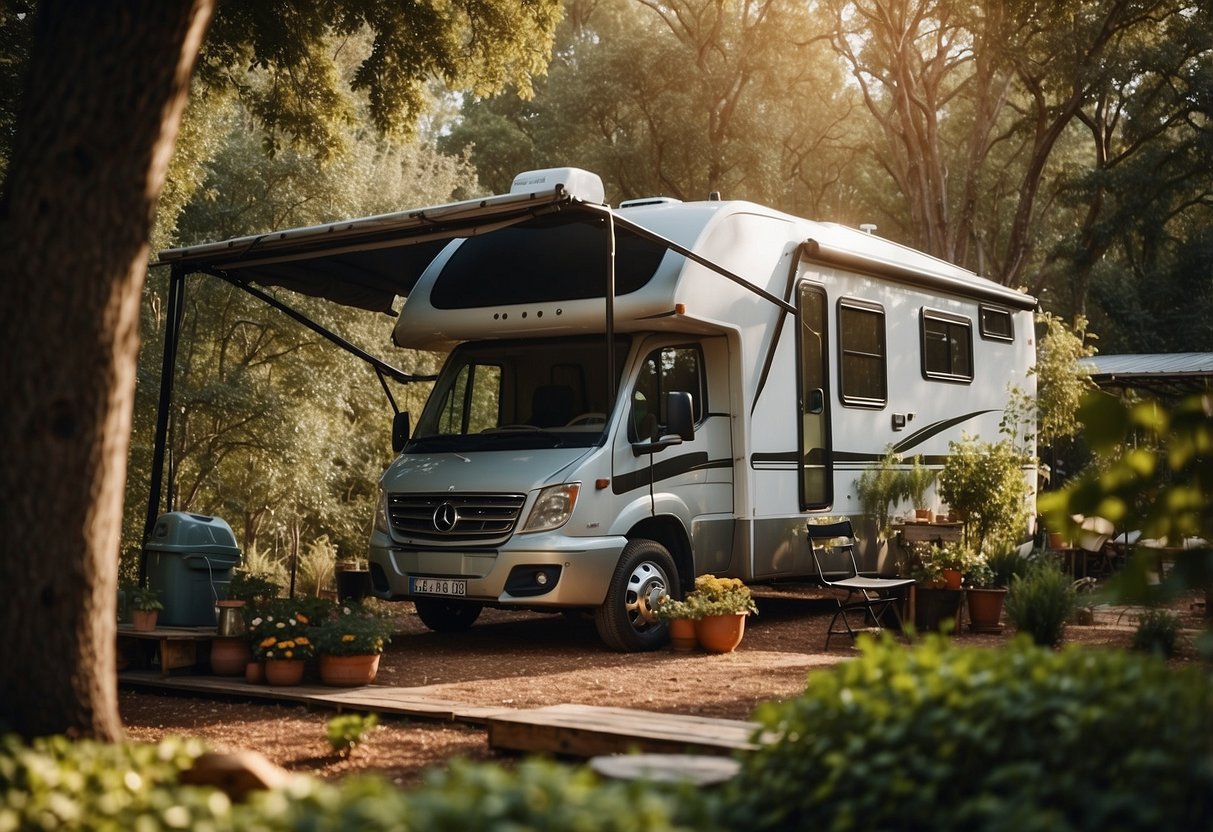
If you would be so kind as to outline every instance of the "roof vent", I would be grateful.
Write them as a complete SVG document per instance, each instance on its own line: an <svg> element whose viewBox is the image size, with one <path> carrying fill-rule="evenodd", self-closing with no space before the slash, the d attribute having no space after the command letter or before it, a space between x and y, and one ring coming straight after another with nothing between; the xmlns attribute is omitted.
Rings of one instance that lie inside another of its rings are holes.
<svg viewBox="0 0 1213 832"><path fill-rule="evenodd" d="M708 197L708 201L721 201L721 193L718 191L711 191Z"/></svg>
<svg viewBox="0 0 1213 832"><path fill-rule="evenodd" d="M559 185L568 194L584 202L600 204L604 202L605 194L603 183L598 175L585 170L571 167L564 167L529 171L516 175L510 188L510 194L535 193L551 194Z"/></svg>
<svg viewBox="0 0 1213 832"><path fill-rule="evenodd" d="M871 235L876 231L878 226L873 223L864 223L859 225L859 229L864 233Z"/></svg>

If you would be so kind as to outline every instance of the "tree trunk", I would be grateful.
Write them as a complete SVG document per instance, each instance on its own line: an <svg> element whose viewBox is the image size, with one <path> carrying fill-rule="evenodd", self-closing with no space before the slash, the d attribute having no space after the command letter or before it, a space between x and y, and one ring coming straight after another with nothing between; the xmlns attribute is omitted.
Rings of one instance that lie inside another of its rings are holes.
<svg viewBox="0 0 1213 832"><path fill-rule="evenodd" d="M2 438L6 459L0 469L0 526L4 531L0 583L7 591L0 618L0 721L28 737L54 733L115 739L123 734L117 703L115 648L116 595L123 495L135 381L139 300L146 269L148 235L187 94L189 78L211 11L212 0L44 0L38 4L35 38L0 213L0 331L6 336L6 390Z"/></svg>

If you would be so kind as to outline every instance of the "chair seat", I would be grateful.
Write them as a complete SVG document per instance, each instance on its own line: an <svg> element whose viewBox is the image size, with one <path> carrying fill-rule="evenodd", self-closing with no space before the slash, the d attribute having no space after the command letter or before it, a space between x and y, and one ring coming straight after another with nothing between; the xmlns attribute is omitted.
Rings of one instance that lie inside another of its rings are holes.
<svg viewBox="0 0 1213 832"><path fill-rule="evenodd" d="M914 579L908 578L885 578L856 576L835 581L823 581L830 586L860 591L881 591L899 588L915 583Z"/></svg>

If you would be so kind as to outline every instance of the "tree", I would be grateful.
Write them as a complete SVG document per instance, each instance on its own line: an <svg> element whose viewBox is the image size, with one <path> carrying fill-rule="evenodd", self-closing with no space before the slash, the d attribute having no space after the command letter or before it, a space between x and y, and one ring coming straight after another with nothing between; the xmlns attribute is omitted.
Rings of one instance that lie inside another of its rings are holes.
<svg viewBox="0 0 1213 832"><path fill-rule="evenodd" d="M34 38L15 128L0 220L0 323L10 338L10 394L2 434L9 456L0 481L7 496L2 512L9 553L0 563L0 581L18 588L0 619L10 633L37 633L39 637L3 639L0 658L24 672L6 674L0 684L0 720L29 736L62 731L114 739L122 733L116 698L114 629L122 491L130 429L138 336L138 308L151 223L211 8L209 0L134 0L122 4L45 0L37 5ZM373 49L361 62L356 84L368 92L377 125L400 130L417 117L418 87L430 73L483 90L541 69L558 11L552 1L415 3L407 17L373 0L305 1L225 5L203 62L206 80L219 83L225 66L250 60L265 71L281 110L266 111L262 117L296 139L315 139L308 117L321 122L336 78L317 57L317 36L372 28Z"/></svg>
<svg viewBox="0 0 1213 832"><path fill-rule="evenodd" d="M852 102L838 66L807 5L789 0L680 0L674 3L634 2L606 4L574 0L559 31L555 61L531 100L507 93L490 99L469 99L442 146L452 152L469 146L482 183L498 193L520 169L571 163L601 174L610 200L659 195L683 199L706 199L710 192L772 204L792 212L835 215L849 207L843 172L853 157L849 124Z"/></svg>
<svg viewBox="0 0 1213 832"><path fill-rule="evenodd" d="M50 0L41 3L0 217L0 324L10 339L10 396L2 426L9 456L2 470L7 555L0 564L0 582L19 588L0 612L1 625L10 633L37 633L37 637L3 639L0 658L23 671L6 673L0 685L0 720L30 736L68 730L110 739L121 735L114 678L117 558L127 438L130 430L138 323L138 301L154 208L187 92L190 71L211 11L208 0L130 2L118 5Z"/></svg>
<svg viewBox="0 0 1213 832"><path fill-rule="evenodd" d="M1115 208L1112 173L1167 141L1187 142L1206 127L1207 102L1198 92L1210 58L1208 12L1182 0L1094 0L1057 4L1026 2L969 4L945 0L828 0L835 16L834 44L863 92L866 108L881 130L870 149L906 200L901 233L921 249L1039 294L1057 275L1081 271L1071 284L1081 295L1072 303L1074 315L1083 313L1087 275L1130 219ZM1202 171L1194 156L1174 156L1189 175ZM1177 169L1163 179L1174 189L1185 180ZM1071 236L1058 232L1067 226L1079 229ZM1184 202L1170 197L1169 207Z"/></svg>

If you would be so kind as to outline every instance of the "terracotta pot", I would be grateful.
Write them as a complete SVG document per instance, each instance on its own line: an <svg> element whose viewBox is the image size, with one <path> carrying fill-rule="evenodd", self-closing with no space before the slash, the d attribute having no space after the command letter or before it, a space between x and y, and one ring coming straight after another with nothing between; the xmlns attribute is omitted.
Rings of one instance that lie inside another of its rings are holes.
<svg viewBox="0 0 1213 832"><path fill-rule="evenodd" d="M966 592L970 623L970 629L974 632L1001 632L1002 628L1000 621L1007 589L1003 588L970 588Z"/></svg>
<svg viewBox="0 0 1213 832"><path fill-rule="evenodd" d="M944 581L945 589L958 590L961 588L963 581L963 573L958 570L952 569L944 569L940 571Z"/></svg>
<svg viewBox="0 0 1213 832"><path fill-rule="evenodd" d="M696 637L700 646L710 653L727 653L733 651L740 643L743 638L746 614L741 613L731 615L709 616L695 622Z"/></svg>
<svg viewBox="0 0 1213 832"><path fill-rule="evenodd" d="M266 659L265 664L265 679L268 684L276 686L288 686L301 684L303 678L306 662L301 659Z"/></svg>
<svg viewBox="0 0 1213 832"><path fill-rule="evenodd" d="M150 631L155 629L158 618L159 610L140 610L134 609L130 612L133 629L140 631Z"/></svg>
<svg viewBox="0 0 1213 832"><path fill-rule="evenodd" d="M319 676L322 683L329 686L349 687L369 685L375 678L381 658L380 654L346 656L324 655L319 656Z"/></svg>
<svg viewBox="0 0 1213 832"><path fill-rule="evenodd" d="M1069 548L1069 543L1061 533L1053 532L1049 532L1047 543L1049 549L1064 549Z"/></svg>
<svg viewBox="0 0 1213 832"><path fill-rule="evenodd" d="M246 637L217 637L212 641L210 655L210 665L213 674L223 676L237 676L245 673L245 669L252 657L251 646Z"/></svg>
<svg viewBox="0 0 1213 832"><path fill-rule="evenodd" d="M933 512L928 508L919 508L915 510L915 514L916 520L926 522L931 522Z"/></svg>
<svg viewBox="0 0 1213 832"><path fill-rule="evenodd" d="M672 650L679 652L692 652L697 647L696 624L694 620L686 618L679 618L668 621L668 626Z"/></svg>
<svg viewBox="0 0 1213 832"><path fill-rule="evenodd" d="M264 663L260 661L250 661L246 664L245 671L245 678L248 683L253 684L265 684L265 670Z"/></svg>

